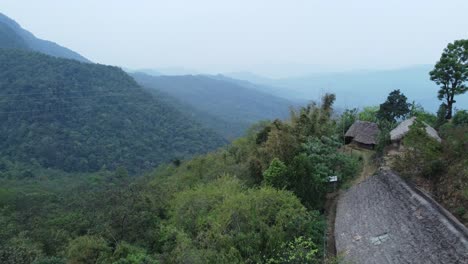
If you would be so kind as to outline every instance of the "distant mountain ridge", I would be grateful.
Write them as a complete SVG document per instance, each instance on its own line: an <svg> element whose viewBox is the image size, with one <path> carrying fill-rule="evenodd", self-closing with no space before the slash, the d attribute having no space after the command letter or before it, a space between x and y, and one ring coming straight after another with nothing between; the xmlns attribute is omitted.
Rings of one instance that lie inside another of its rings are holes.
<svg viewBox="0 0 468 264"><path fill-rule="evenodd" d="M435 112L442 102L437 99L438 86L429 79L429 71L432 70L433 65L420 65L410 67L390 70L378 70L322 73L316 73L303 76L279 79L270 79L246 73L238 74L234 73L232 78L243 78L254 83L262 84L268 87L276 87L269 90L272 94L290 99L290 100L299 99L318 100L323 93L330 92L335 93L337 97L336 105L340 107L360 107L372 105L377 105L383 102L391 90L399 89L408 97L409 101L414 100L419 103L427 110ZM468 103L468 93L458 97L455 107L464 108Z"/></svg>
<svg viewBox="0 0 468 264"><path fill-rule="evenodd" d="M310 100L303 98L298 98L284 93L284 88L280 87L274 86L274 82L270 79L258 77L252 74L253 80L248 79L236 78L232 77L229 75L217 74L219 75L207 75L208 77L220 80L231 82L244 87L262 92L263 93L286 99L294 103L294 105L304 105L310 102ZM267 84L272 82L272 85Z"/></svg>
<svg viewBox="0 0 468 264"><path fill-rule="evenodd" d="M75 52L67 48L61 46L53 42L37 38L31 33L20 26L17 22L1 13L0 14L0 48L29 50L35 51L56 57L71 59L83 62L91 62L86 58Z"/></svg>
<svg viewBox="0 0 468 264"><path fill-rule="evenodd" d="M224 122L215 126L213 122L205 119L200 121L221 133L227 138L231 138L241 136L252 124L262 120L268 119L285 118L289 116L289 108L297 103L240 84L235 81L222 79L218 76L200 75L168 76L152 76L142 73L133 73L132 75L139 84L145 87L163 92L172 96L181 102L187 104L196 109L201 116L206 115Z"/></svg>
<svg viewBox="0 0 468 264"><path fill-rule="evenodd" d="M249 124L230 122L219 117L211 113L205 112L194 107L189 104L185 103L171 95L163 91L158 90L152 88L144 87L151 93L165 103L185 114L195 121L199 123L205 127L214 131L219 135L230 141L244 134L245 130L249 125Z"/></svg>

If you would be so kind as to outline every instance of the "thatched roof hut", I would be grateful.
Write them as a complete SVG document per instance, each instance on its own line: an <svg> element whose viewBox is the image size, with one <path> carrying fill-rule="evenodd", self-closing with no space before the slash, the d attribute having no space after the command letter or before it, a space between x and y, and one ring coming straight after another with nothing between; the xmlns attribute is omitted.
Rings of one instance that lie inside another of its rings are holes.
<svg viewBox="0 0 468 264"><path fill-rule="evenodd" d="M412 117L402 122L394 129L390 132L391 141L394 142L398 142L402 140L405 135L409 132L410 126L414 124L414 122L416 119L416 117ZM428 123L422 122L425 126L426 133L430 136L435 139L439 142L441 142L441 139L438 134L436 130L427 124Z"/></svg>
<svg viewBox="0 0 468 264"><path fill-rule="evenodd" d="M358 145L369 147L374 147L377 142L377 137L380 132L377 124L372 122L362 121L358 120L349 128L345 135L346 142L349 143L353 142L358 143Z"/></svg>
<svg viewBox="0 0 468 264"><path fill-rule="evenodd" d="M336 211L334 235L336 245L337 255L343 256L343 262L350 263L468 263L468 230L449 213L427 195L408 184L392 171L382 170L371 177L352 187L342 194L338 200Z"/></svg>

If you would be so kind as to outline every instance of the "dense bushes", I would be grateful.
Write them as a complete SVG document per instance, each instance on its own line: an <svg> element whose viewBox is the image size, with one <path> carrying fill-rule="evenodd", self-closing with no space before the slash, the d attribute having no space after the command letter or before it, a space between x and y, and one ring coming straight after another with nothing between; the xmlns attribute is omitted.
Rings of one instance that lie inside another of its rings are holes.
<svg viewBox="0 0 468 264"><path fill-rule="evenodd" d="M308 212L292 193L276 190L266 187L258 189L246 189L236 180L231 177L225 176L211 183L178 193L171 204L169 223L169 232L164 239L169 240L174 237L174 242L165 254L167 259L174 261L181 257L180 252L193 252L189 254L183 254L184 262L197 263L259 263L264 262L266 258L274 258L274 252L280 250L282 241L289 241L301 235L311 236L321 232L322 223L320 218L316 212ZM310 238L320 245L321 236Z"/></svg>
<svg viewBox="0 0 468 264"><path fill-rule="evenodd" d="M394 164L395 169L403 176L408 178L421 177L431 178L436 177L443 171L443 164L441 160L442 156L441 157L442 151L441 144L436 140L428 135L425 129L425 124L420 121L416 120L412 126L411 125L409 131L404 138L403 142L406 148L402 155L396 157Z"/></svg>
<svg viewBox="0 0 468 264"><path fill-rule="evenodd" d="M456 126L464 125L468 125L468 111L466 110L461 110L456 112L453 118L453 124Z"/></svg>

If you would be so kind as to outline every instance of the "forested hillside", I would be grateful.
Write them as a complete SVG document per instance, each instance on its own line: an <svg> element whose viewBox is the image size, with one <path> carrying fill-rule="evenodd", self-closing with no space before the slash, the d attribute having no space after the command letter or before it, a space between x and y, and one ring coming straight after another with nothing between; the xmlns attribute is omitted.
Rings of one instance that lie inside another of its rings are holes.
<svg viewBox="0 0 468 264"><path fill-rule="evenodd" d="M58 57L73 59L84 62L91 62L79 54L71 50L61 46L53 42L36 38L33 34L29 32L24 29L17 23L15 21L0 13L0 48L20 49L36 51L53 56Z"/></svg>
<svg viewBox="0 0 468 264"><path fill-rule="evenodd" d="M222 80L208 76L199 75L173 76L152 76L139 73L131 74L139 84L145 87L158 90L166 93L174 97L183 103L188 104L205 115L211 116L221 120L226 124L221 126L215 122L206 119L201 121L223 134L225 137L230 138L241 136L250 125L260 120L279 118L286 118L289 114L289 107L294 105L292 102L260 91L242 86L234 82Z"/></svg>
<svg viewBox="0 0 468 264"><path fill-rule="evenodd" d="M237 123L226 120L219 117L212 113L203 111L196 108L189 104L183 102L175 97L170 95L165 92L156 89L148 88L144 87L147 91L151 93L167 104L177 109L190 117L190 118L204 126L204 127L212 130L223 137L227 140L230 141L244 134L245 134L245 128L246 124Z"/></svg>
<svg viewBox="0 0 468 264"><path fill-rule="evenodd" d="M132 172L145 170L175 158L182 158L214 149L224 144L225 140L210 130L206 129L172 106L141 88L134 80L119 68L94 64L84 64L74 60L60 59L37 53L0 49L0 150L0 155L3 159L70 171L96 171L102 168L113 169L122 165Z"/></svg>
<svg viewBox="0 0 468 264"><path fill-rule="evenodd" d="M330 174L337 175L342 183L349 180L359 172L359 157L340 152L339 131L336 120L332 119L334 95L326 95L321 104L311 104L292 114L292 120L265 122L252 127L244 137L217 151L182 162L175 162L161 166L143 177L130 177L122 167L113 172L102 171L80 176L48 170L38 171L36 176L21 178L0 176L1 229L0 234L0 263L98 263L102 264L179 263L264 263L272 264L292 263L320 263L324 257L323 243L325 224L324 217L320 212L324 209L325 196L329 188L327 179Z"/></svg>

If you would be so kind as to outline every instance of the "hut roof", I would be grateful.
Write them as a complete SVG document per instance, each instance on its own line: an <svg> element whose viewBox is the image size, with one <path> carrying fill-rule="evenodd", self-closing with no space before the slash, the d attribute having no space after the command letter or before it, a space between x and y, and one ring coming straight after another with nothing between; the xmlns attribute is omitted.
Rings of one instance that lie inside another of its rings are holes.
<svg viewBox="0 0 468 264"><path fill-rule="evenodd" d="M409 131L409 127L413 124L416 119L416 117L412 117L402 122L394 129L390 132L390 136L392 141L397 141L402 139ZM441 139L438 134L436 130L427 124L427 123L423 122L427 134L441 143Z"/></svg>
<svg viewBox="0 0 468 264"><path fill-rule="evenodd" d="M340 196L337 203L334 234L337 252L343 252L343 261L347 263L426 263L431 261L442 263L467 263L468 242L467 244L468 230L449 213L427 195L410 186L396 174L392 171L382 170L375 175L350 188ZM441 241L450 241L450 243L441 243Z"/></svg>
<svg viewBox="0 0 468 264"><path fill-rule="evenodd" d="M377 140L377 137L380 131L377 124L372 122L362 121L357 120L350 128L349 128L345 135L345 137L349 137L353 138L354 141L365 144L376 144Z"/></svg>

